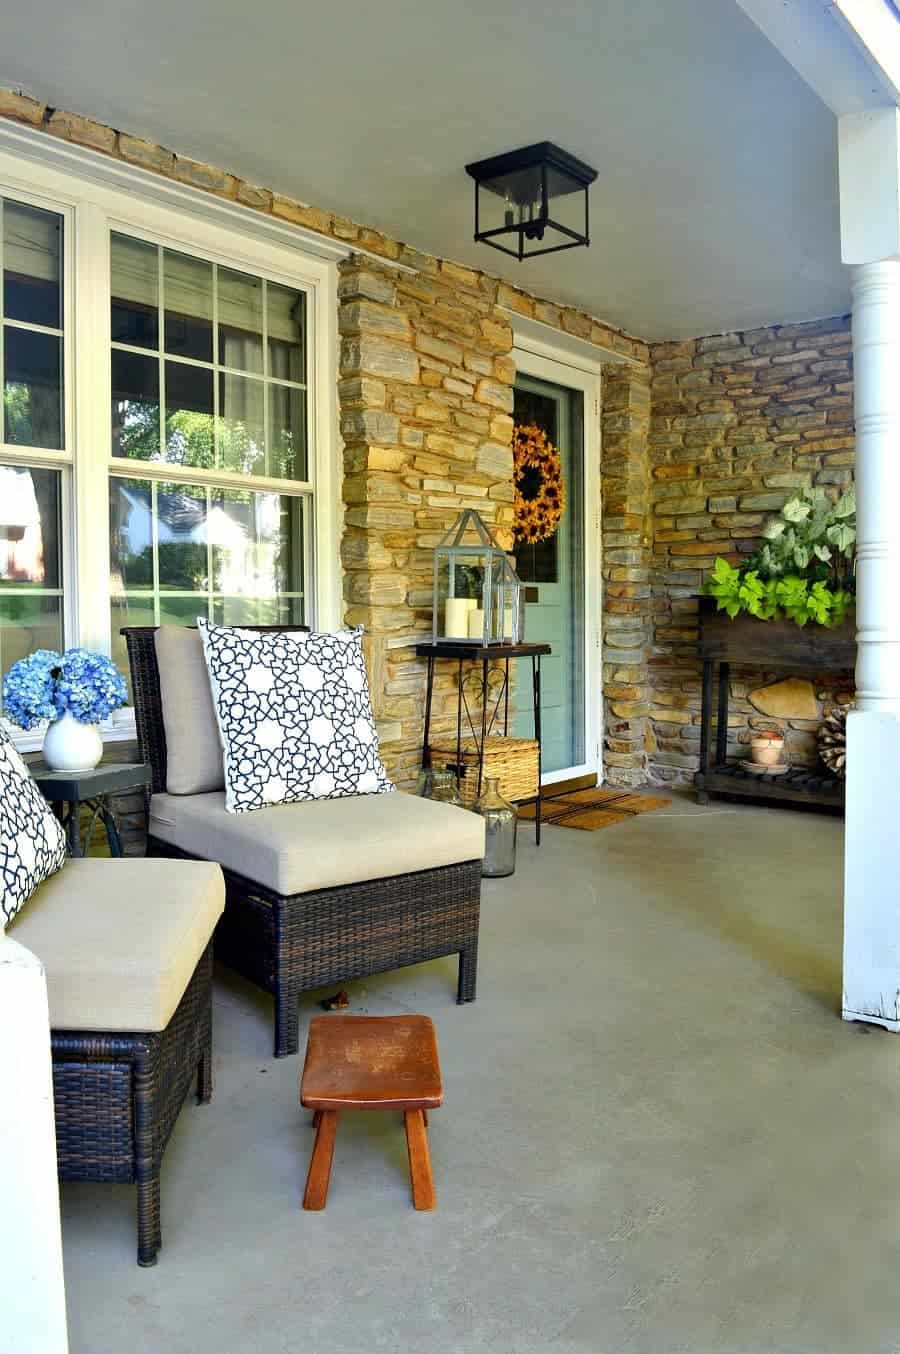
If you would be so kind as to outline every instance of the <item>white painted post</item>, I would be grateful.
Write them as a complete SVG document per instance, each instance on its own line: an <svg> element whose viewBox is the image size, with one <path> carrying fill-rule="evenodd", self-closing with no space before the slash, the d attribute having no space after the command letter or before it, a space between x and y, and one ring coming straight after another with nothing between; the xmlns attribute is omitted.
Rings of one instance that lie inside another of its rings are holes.
<svg viewBox="0 0 900 1354"><path fill-rule="evenodd" d="M68 1354L64 1290L46 982L42 965L34 955L11 939L0 934L0 1202L0 1354Z"/></svg>
<svg viewBox="0 0 900 1354"><path fill-rule="evenodd" d="M900 1033L900 833L897 826L896 768L900 751L900 329L900 112L892 108L855 113L839 120L842 250L844 261L855 266L853 282L853 332L855 377L857 524L857 710L848 721L844 904L843 1018L864 1020Z"/></svg>

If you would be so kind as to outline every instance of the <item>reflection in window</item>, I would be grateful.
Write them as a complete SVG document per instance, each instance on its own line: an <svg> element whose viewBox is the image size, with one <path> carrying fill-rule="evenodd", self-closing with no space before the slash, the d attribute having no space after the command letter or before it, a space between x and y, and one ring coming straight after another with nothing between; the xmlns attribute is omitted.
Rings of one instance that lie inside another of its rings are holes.
<svg viewBox="0 0 900 1354"><path fill-rule="evenodd" d="M306 378L306 303L302 291L113 232L111 241L112 455L254 476L300 480L308 478ZM160 402L164 403L164 427L160 435Z"/></svg>
<svg viewBox="0 0 900 1354"><path fill-rule="evenodd" d="M118 629L127 624L195 624L198 615L226 623L303 623L304 615L303 498L246 490L215 488L113 476L110 485L110 539L113 652L124 665L125 651Z"/></svg>
<svg viewBox="0 0 900 1354"><path fill-rule="evenodd" d="M54 450L64 447L62 300L62 257L63 221L59 215L7 199L0 199L0 248L3 282L0 304L3 358L3 417L0 438L8 444Z"/></svg>
<svg viewBox="0 0 900 1354"><path fill-rule="evenodd" d="M60 564L60 474L55 471L0 465L0 676L4 675L15 662L37 648L59 649L62 645L62 594Z"/></svg>

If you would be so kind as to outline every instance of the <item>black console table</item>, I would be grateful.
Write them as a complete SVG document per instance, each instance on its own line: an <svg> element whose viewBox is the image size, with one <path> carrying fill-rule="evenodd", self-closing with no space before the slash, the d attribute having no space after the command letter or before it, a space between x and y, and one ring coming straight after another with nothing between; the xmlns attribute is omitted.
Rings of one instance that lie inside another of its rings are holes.
<svg viewBox="0 0 900 1354"><path fill-rule="evenodd" d="M457 662L458 667L456 753L458 762L462 761L463 722L464 715L479 755L478 790L480 794L485 744L495 726L500 727L502 705L502 728L504 736L508 736L509 714L509 661L524 658L531 660L534 722L534 737L538 746L538 773L537 794L533 799L520 801L535 804L535 839L539 846L541 837L541 657L551 655L550 644L513 644L484 646L476 642L459 644L418 644L415 653L427 660L427 683L422 763L423 768L428 767L431 718L435 665L438 660ZM467 661L481 663L481 707L480 728L470 712L465 696L463 681L464 665ZM491 666L498 663L503 664L503 679L495 699L489 691L489 673Z"/></svg>
<svg viewBox="0 0 900 1354"><path fill-rule="evenodd" d="M790 620L762 621L745 614L732 619L717 610L713 598L700 598L699 652L703 662L700 768L694 779L698 803L707 804L711 795L756 799L770 802L807 803L840 810L844 803L844 781L824 768L796 767L781 775L755 775L727 760L728 715L731 665L754 666L810 674L853 670L856 661L855 616L851 615L842 626L834 630L812 623L802 628ZM718 711L714 759L712 748L713 705Z"/></svg>

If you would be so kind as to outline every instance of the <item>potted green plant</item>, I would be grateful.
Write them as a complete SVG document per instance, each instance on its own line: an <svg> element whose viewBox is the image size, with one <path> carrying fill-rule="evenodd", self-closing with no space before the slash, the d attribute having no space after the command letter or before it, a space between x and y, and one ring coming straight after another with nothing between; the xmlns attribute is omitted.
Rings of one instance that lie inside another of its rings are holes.
<svg viewBox="0 0 900 1354"><path fill-rule="evenodd" d="M779 514L765 524L759 549L739 566L719 557L704 590L732 620L744 613L763 621L788 620L803 628L810 622L832 629L842 628L855 604L856 502L852 488L834 502L823 489L803 490L786 503Z"/></svg>

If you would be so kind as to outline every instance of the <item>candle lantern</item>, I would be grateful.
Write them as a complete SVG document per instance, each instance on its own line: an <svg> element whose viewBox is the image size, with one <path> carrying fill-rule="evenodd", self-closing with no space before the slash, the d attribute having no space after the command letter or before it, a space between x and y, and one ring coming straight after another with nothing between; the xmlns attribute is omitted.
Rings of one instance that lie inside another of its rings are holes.
<svg viewBox="0 0 900 1354"><path fill-rule="evenodd" d="M433 643L442 645L469 644L496 646L521 643L524 631L522 585L509 558L476 510L466 509L435 550L433 604Z"/></svg>

